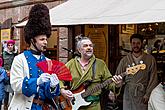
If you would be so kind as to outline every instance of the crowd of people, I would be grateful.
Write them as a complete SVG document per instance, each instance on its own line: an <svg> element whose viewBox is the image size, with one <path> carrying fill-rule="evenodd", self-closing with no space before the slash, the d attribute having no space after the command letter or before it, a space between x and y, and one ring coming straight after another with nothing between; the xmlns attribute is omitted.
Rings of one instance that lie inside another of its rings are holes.
<svg viewBox="0 0 165 110"><path fill-rule="evenodd" d="M103 88L109 91L109 95L107 96L111 100L116 100L116 94L121 94L121 88L125 87L124 88L123 103L123 110L163 110L165 107L165 83L164 78L158 85L157 71L157 67L155 58L151 55L147 53L143 52L143 36L139 34L133 34L130 38L130 42L132 49L130 53L121 59L114 76L113 77L105 62L101 59L97 58L94 54L94 45L92 41L89 37L80 35L76 37L76 49L80 56L76 56L67 62L65 65L70 71L72 77L72 81L67 81L59 80L56 74L49 74L44 72L36 66L36 63L52 59L47 58L43 53L46 49L48 44L47 40L51 35L51 25L50 21L49 10L46 5L42 4L35 4L31 9L29 13L29 18L27 23L24 28L24 34L26 43L30 46L28 50L23 51L22 53L18 54L18 50L15 45L15 41L11 40L7 41L7 45L3 48L3 64L0 68L0 105L4 104L4 109L7 110L53 110L72 110L101 110L101 96ZM136 69L136 73L132 69ZM55 100L56 97L59 100Z"/></svg>

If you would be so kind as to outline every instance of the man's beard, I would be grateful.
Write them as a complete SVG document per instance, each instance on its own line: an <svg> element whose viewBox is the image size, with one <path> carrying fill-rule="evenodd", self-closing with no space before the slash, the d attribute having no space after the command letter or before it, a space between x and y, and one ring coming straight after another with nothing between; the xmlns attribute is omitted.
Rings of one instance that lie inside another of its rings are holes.
<svg viewBox="0 0 165 110"><path fill-rule="evenodd" d="M93 52L91 53L87 53L85 54L85 58L89 59L93 56Z"/></svg>
<svg viewBox="0 0 165 110"><path fill-rule="evenodd" d="M132 49L133 53L138 53L142 51L142 47L141 47L137 49L132 48L134 49ZM137 48L137 47L136 46L136 48Z"/></svg>

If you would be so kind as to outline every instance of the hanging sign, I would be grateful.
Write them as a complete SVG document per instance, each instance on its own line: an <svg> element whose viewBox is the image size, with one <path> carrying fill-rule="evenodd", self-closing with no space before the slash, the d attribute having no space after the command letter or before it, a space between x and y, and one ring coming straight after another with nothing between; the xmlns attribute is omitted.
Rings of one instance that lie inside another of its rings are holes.
<svg viewBox="0 0 165 110"><path fill-rule="evenodd" d="M10 40L11 34L11 29L1 29L1 41L5 41Z"/></svg>

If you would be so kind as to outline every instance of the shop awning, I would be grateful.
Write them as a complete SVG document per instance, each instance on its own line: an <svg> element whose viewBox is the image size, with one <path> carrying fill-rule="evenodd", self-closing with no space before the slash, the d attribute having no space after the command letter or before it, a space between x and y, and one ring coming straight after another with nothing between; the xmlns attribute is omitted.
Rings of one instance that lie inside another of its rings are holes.
<svg viewBox="0 0 165 110"><path fill-rule="evenodd" d="M50 10L51 24L54 25L68 25L87 24L129 24L146 23L161 22L165 22L165 0L68 0L68 1L55 7L51 9ZM16 25L19 26L23 26L25 25L27 21L26 21Z"/></svg>

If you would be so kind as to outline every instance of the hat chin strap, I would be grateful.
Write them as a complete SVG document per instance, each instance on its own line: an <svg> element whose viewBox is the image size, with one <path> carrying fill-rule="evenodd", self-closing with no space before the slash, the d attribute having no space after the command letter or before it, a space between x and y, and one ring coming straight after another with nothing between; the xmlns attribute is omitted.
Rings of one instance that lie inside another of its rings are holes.
<svg viewBox="0 0 165 110"><path fill-rule="evenodd" d="M32 40L31 42L33 46L37 51L38 52L42 53L42 51L38 49L34 42Z"/></svg>

